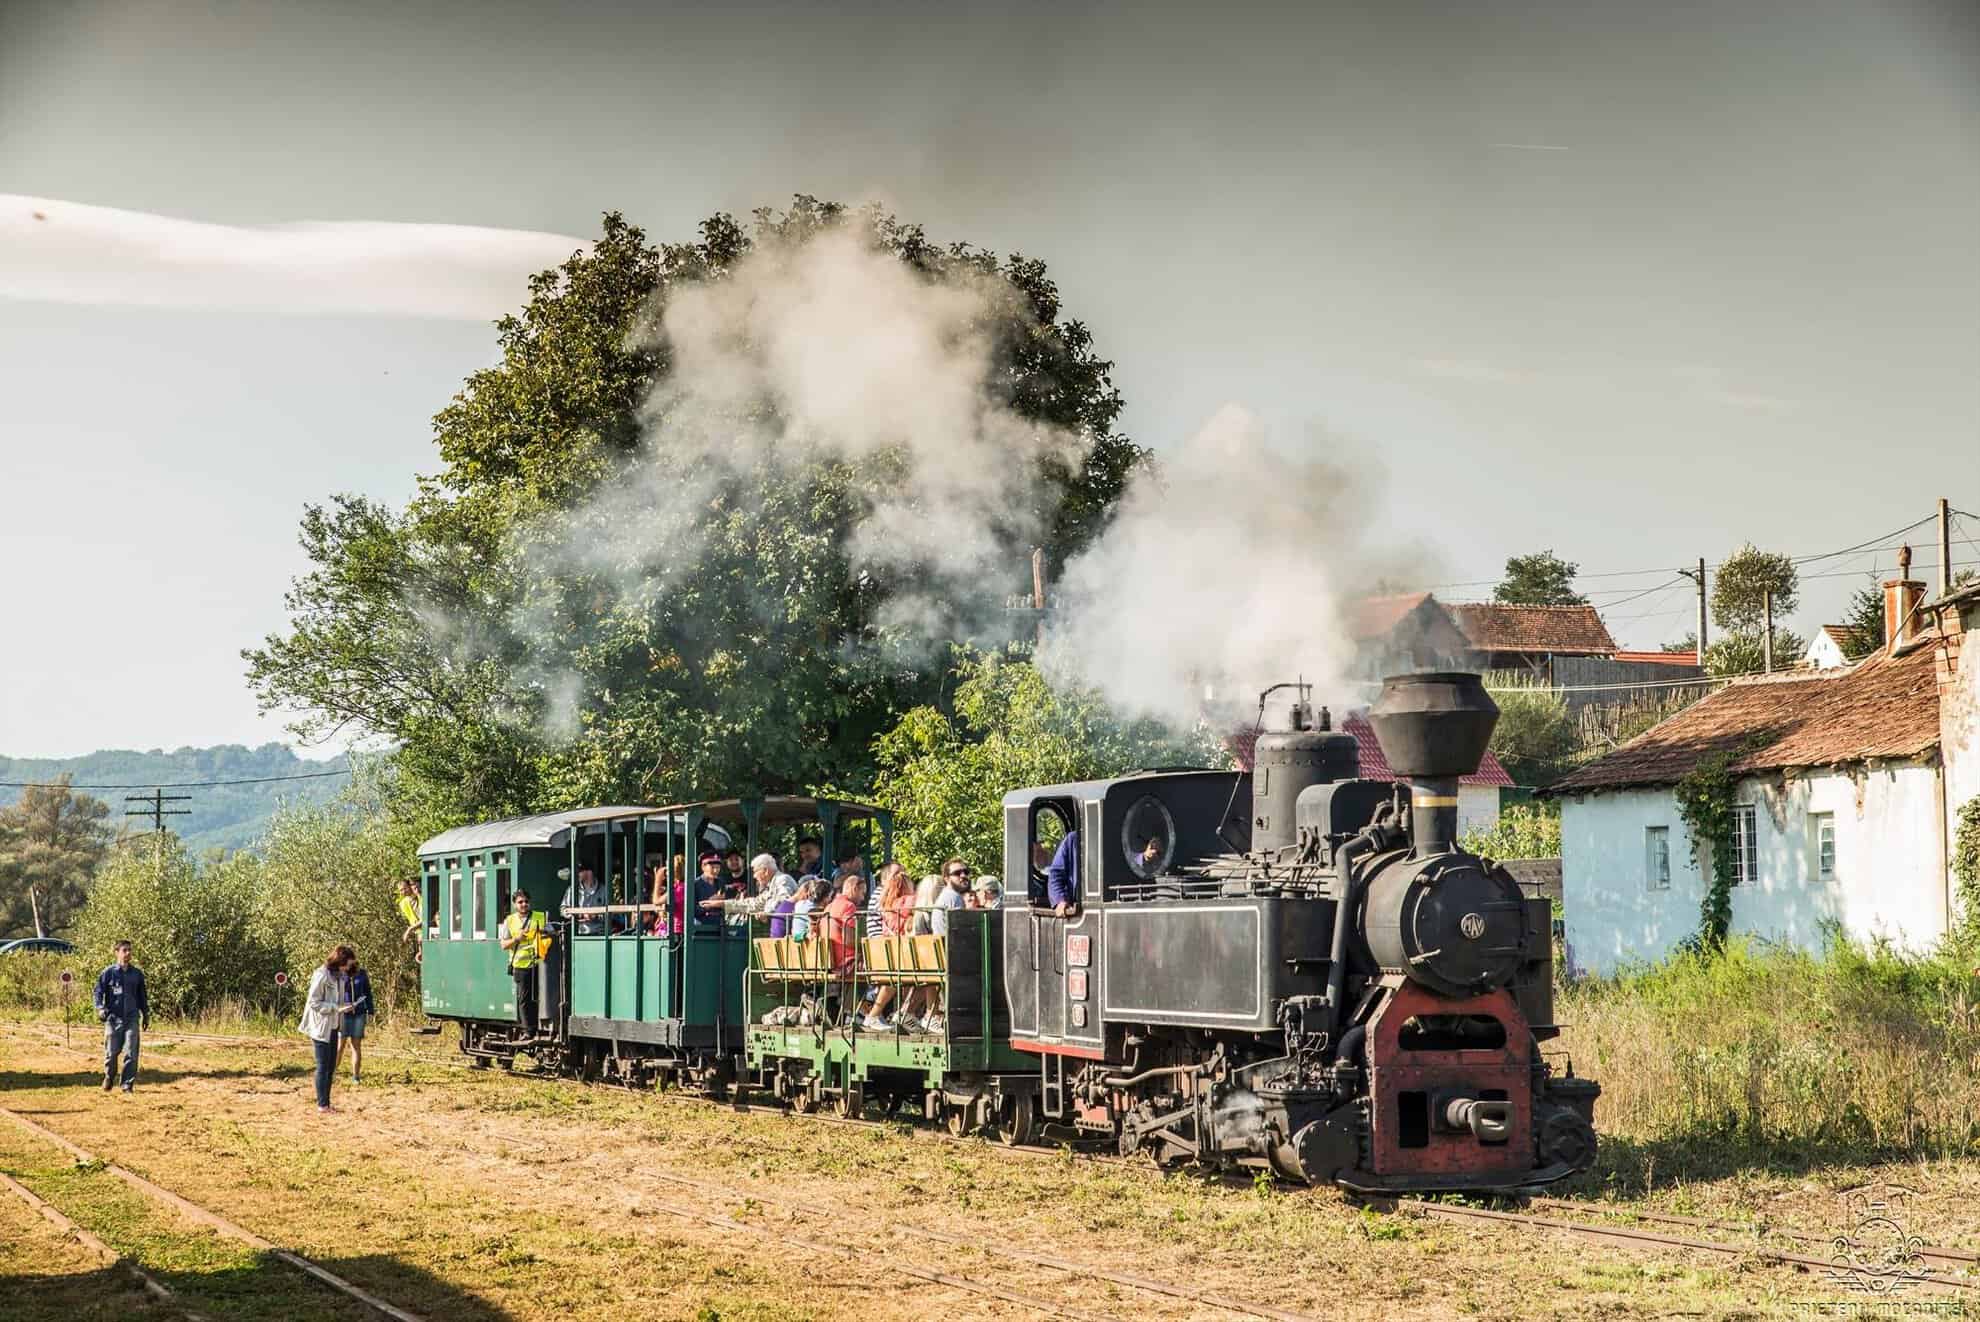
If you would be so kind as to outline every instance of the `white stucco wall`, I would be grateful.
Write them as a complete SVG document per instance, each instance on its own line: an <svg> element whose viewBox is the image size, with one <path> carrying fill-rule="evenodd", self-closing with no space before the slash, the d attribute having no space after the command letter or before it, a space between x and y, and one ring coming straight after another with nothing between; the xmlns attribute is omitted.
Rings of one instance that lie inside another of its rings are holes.
<svg viewBox="0 0 1980 1322"><path fill-rule="evenodd" d="M1461 836L1475 832L1489 832L1496 826L1499 816L1500 791L1498 786L1461 784L1459 788L1458 829Z"/></svg>
<svg viewBox="0 0 1980 1322"><path fill-rule="evenodd" d="M1757 878L1733 889L1732 930L1806 948L1819 946L1824 920L1838 921L1851 936L1867 941L1880 936L1911 950L1928 946L1943 934L1946 878L1940 858L1936 767L1906 764L1874 770L1819 772L1790 779L1754 778L1739 782L1735 801L1755 805ZM1705 884L1672 793L1668 788L1577 796L1563 801L1563 900L1569 953L1576 969L1605 974L1628 962L1659 960L1697 930ZM1671 885L1665 890L1649 890L1645 827L1667 825L1671 847ZM1818 880L1811 814L1834 813L1836 875L1830 882Z"/></svg>
<svg viewBox="0 0 1980 1322"><path fill-rule="evenodd" d="M1941 684L1940 695L1940 731L1942 758L1946 768L1946 803L1949 839L1956 838L1961 807L1980 795L1980 607L1969 611L1969 620L1976 626L1966 631L1959 644L1957 669Z"/></svg>

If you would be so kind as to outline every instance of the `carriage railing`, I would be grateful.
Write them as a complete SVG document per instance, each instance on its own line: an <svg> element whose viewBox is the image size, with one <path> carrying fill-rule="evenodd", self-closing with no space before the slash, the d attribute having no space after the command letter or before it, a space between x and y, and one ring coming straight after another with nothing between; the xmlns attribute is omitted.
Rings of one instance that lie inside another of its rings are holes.
<svg viewBox="0 0 1980 1322"><path fill-rule="evenodd" d="M749 913L750 956L745 997L754 1030L777 1030L784 1034L839 1035L849 1040L859 1036L980 1037L982 1032L956 1033L948 999L950 936L929 933L867 934L866 924L873 911L862 907L845 920L834 919L818 908L807 915L808 929L801 938L788 935L792 914ZM897 1014L908 1012L911 1003L941 1017L939 1031L868 1028L863 1020L866 1006L887 986L893 989L889 1010ZM972 924L984 967L1000 953L989 950L989 924ZM856 927L850 939L833 943L831 928L841 922ZM774 924L785 924L784 935L769 936ZM933 914L934 907L915 907L916 916ZM951 908L947 913L982 912Z"/></svg>

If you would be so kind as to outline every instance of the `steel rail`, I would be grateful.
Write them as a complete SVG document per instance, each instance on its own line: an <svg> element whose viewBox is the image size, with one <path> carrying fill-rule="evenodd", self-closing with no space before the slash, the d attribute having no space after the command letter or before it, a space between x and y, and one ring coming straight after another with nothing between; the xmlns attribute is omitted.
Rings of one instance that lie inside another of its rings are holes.
<svg viewBox="0 0 1980 1322"><path fill-rule="evenodd" d="M103 1259L128 1271L146 1291L161 1303L172 1308L193 1322L206 1322L204 1316L179 1304L173 1291L145 1270L134 1260L115 1249L28 1188L4 1172L0 1172L0 1184L14 1193L47 1220Z"/></svg>
<svg viewBox="0 0 1980 1322"><path fill-rule="evenodd" d="M1452 1221L1482 1221L1556 1231L1597 1239L1645 1243L1668 1248L1714 1253L1731 1257L1750 1257L1832 1272L1838 1266L1832 1259L1784 1250L1690 1238L1625 1227L1603 1226L1525 1214L1403 1198L1383 1200L1396 1209ZM1918 1278L1923 1283L1959 1290L1980 1290L1980 1280L1926 1273Z"/></svg>
<svg viewBox="0 0 1980 1322"><path fill-rule="evenodd" d="M1693 1228L1778 1237L1808 1244L1831 1244L1835 1237L1770 1224L1729 1222L1649 1210L1640 1210L1600 1203L1543 1197L1532 1197L1527 1205L1552 1208L1589 1215L1621 1216L1644 1221L1689 1226ZM1953 1264L1972 1265L1980 1262L1980 1254L1946 1247L1929 1246L1917 1250L1918 1256Z"/></svg>
<svg viewBox="0 0 1980 1322"><path fill-rule="evenodd" d="M367 1306L395 1322L426 1322L419 1315L406 1311L348 1281L302 1255L283 1248L209 1210L117 1164L101 1160L63 1136L2 1105L0 1113L32 1133L62 1148L83 1163L96 1164L156 1201L173 1208L188 1219L278 1259L335 1290Z"/></svg>

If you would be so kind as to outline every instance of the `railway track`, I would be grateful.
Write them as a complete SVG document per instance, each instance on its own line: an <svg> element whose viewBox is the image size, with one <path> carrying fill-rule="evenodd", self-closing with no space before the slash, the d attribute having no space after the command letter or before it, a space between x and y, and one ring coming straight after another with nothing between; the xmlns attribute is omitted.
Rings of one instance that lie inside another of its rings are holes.
<svg viewBox="0 0 1980 1322"><path fill-rule="evenodd" d="M393 1322L426 1322L419 1315L404 1310L334 1273L302 1255L283 1248L207 1209L117 1164L100 1159L63 1136L2 1105L0 1114L29 1132L69 1153L80 1163L96 1164L143 1194L188 1219L275 1258ZM146 1288L166 1289L154 1281ZM97 1240L102 1251L115 1253Z"/></svg>
<svg viewBox="0 0 1980 1322"><path fill-rule="evenodd" d="M1833 1271L1837 1265L1829 1256L1752 1242L1767 1236L1809 1246L1827 1246L1833 1238L1785 1227L1764 1227L1575 1200L1533 1197L1522 1204L1578 1215L1684 1227L1692 1231L1742 1235L1748 1241L1736 1243L1628 1226L1606 1225L1517 1211L1413 1199L1365 1199L1364 1206L1452 1222L1491 1225L1534 1232L1554 1232L1631 1247L1659 1247L1733 1258L1757 1259L1810 1270ZM1291 1320L1301 1315L1192 1291L1191 1287L1108 1274L1084 1264L1057 1262L1033 1254L1033 1264L1080 1271L1098 1277L1260 1317ZM1926 1272L1920 1283L1957 1292L1980 1293L1980 1275L1959 1275L1980 1268L1980 1254L1943 1246L1922 1246L1916 1256L1940 1269ZM920 1124L816 1113L806 1116L806 1123L904 1130L919 1139L965 1144L975 1141ZM1004 1144L1002 1150L1023 1156L1148 1168L1145 1161L1072 1148ZM720 1107L737 1113L789 1114L788 1108L736 1099L715 1099L673 1089L646 1094L677 1104ZM177 1038L232 1044L267 1045L269 1038L178 1033ZM446 1057L394 1052L391 1056L450 1066L465 1066ZM703 1185L704 1190L739 1196L737 1191Z"/></svg>

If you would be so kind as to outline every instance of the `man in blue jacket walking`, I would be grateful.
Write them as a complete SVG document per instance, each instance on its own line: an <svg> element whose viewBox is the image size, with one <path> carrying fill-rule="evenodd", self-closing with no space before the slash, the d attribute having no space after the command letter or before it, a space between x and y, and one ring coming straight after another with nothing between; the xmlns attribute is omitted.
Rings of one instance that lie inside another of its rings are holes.
<svg viewBox="0 0 1980 1322"><path fill-rule="evenodd" d="M119 1054L123 1056L121 1082L124 1093L132 1093L137 1073L140 1048L140 1027L149 1028L148 994L143 973L132 961L132 945L126 940L115 945L115 962L104 970L98 978L93 996L96 1012L106 1028L103 1090L109 1092L118 1081Z"/></svg>

